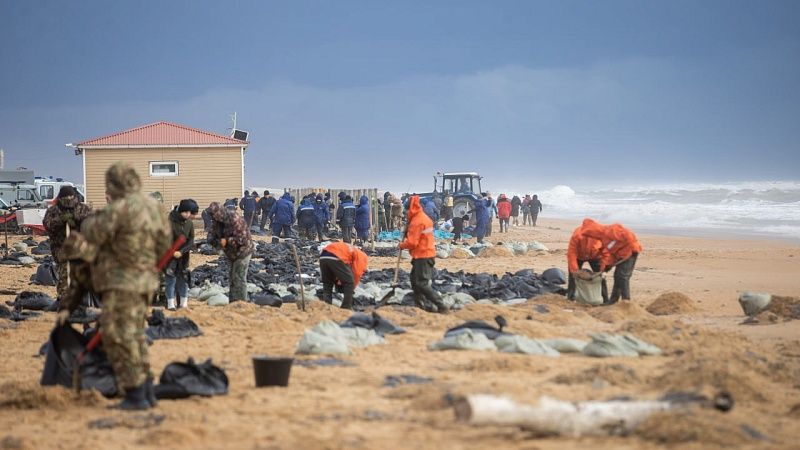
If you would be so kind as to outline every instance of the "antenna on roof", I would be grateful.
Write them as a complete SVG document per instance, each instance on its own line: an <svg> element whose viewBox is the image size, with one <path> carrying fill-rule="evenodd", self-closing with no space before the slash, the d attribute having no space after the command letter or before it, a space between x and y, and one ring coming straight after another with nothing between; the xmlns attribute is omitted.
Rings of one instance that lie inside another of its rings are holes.
<svg viewBox="0 0 800 450"><path fill-rule="evenodd" d="M237 114L235 111L230 117L232 121L233 127L228 129L231 131L230 137L239 140L243 141L247 141L249 133L245 131L237 129L236 125L237 121Z"/></svg>

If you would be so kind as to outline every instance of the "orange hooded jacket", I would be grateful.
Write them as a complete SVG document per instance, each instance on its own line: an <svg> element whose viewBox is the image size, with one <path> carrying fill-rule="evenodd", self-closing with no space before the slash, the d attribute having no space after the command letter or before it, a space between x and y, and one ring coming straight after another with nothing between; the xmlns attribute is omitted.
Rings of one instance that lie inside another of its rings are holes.
<svg viewBox="0 0 800 450"><path fill-rule="evenodd" d="M604 248L604 268L628 259L634 253L640 253L643 249L634 233L620 224L616 223L611 225L603 227L601 233L594 229L586 231L585 234L601 240Z"/></svg>
<svg viewBox="0 0 800 450"><path fill-rule="evenodd" d="M409 201L408 216L409 221L405 239L399 245L399 249L408 249L411 255L412 259L432 258L436 256L433 224L432 220L424 213L418 196L412 196Z"/></svg>
<svg viewBox="0 0 800 450"><path fill-rule="evenodd" d="M601 264L600 271L605 269L604 262L608 259L604 257L604 249L602 241L588 235L585 231L594 229L602 233L604 226L588 218L583 221L582 225L575 229L569 242L567 253L567 260L569 273L575 273L579 270L578 261L586 261L599 260Z"/></svg>
<svg viewBox="0 0 800 450"><path fill-rule="evenodd" d="M342 242L334 242L325 247L324 250L334 255L351 268L354 279L354 286L357 286L368 265L368 256L361 250L350 244Z"/></svg>

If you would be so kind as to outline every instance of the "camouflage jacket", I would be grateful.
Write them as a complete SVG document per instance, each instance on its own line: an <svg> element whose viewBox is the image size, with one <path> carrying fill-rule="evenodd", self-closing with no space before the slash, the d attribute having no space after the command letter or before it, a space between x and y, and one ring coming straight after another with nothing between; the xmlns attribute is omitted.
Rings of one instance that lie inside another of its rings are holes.
<svg viewBox="0 0 800 450"><path fill-rule="evenodd" d="M81 233L89 244L96 249L96 255L91 261L92 284L96 292L105 292L111 290L118 290L141 293L149 293L158 288L159 280L157 269L158 260L164 255L171 245L171 228L159 202L140 192L140 182L138 176L133 169L123 163L117 163L110 168L107 174L107 190L112 200L105 208L83 222Z"/></svg>
<svg viewBox="0 0 800 450"><path fill-rule="evenodd" d="M243 218L234 212L221 209L217 206L218 209L211 211L212 216L217 215L212 222L212 227L207 237L208 243L216 248L221 247L221 239L226 239L226 245L224 248L224 252L227 258L231 260L238 259L252 253L254 248L249 228ZM221 217L223 220L216 220Z"/></svg>
<svg viewBox="0 0 800 450"><path fill-rule="evenodd" d="M82 222L91 215L92 211L91 207L74 199L70 202L63 200L58 200L56 204L48 208L43 220L43 224L50 240L51 252L54 259L58 262L63 262L60 251L66 237L66 225L69 224L71 231L79 232Z"/></svg>

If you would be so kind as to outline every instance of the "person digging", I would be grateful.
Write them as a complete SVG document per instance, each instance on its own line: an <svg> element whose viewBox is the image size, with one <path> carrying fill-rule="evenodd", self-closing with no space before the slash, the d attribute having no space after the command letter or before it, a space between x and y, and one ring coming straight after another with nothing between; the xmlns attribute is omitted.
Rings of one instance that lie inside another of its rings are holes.
<svg viewBox="0 0 800 450"><path fill-rule="evenodd" d="M418 196L412 196L409 202L408 213L408 226L405 238L399 245L400 251L408 249L412 258L412 268L410 276L414 299L416 306L430 312L448 313L449 309L443 302L440 294L432 288L432 280L435 274L435 254L436 256L433 222L425 213L422 207Z"/></svg>
<svg viewBox="0 0 800 450"><path fill-rule="evenodd" d="M344 296L341 306L344 309L352 309L354 290L367 268L368 262L368 256L362 251L351 244L342 242L334 242L324 248L321 252L319 260L321 278L323 285L323 302L332 303L334 285L338 286L336 290L341 290Z"/></svg>

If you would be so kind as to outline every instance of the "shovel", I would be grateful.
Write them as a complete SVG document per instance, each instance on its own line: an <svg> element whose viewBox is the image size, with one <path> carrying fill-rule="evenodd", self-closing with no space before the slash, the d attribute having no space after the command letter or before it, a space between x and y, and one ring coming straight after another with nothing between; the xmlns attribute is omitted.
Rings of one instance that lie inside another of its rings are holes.
<svg viewBox="0 0 800 450"><path fill-rule="evenodd" d="M399 267L401 260L402 254L402 250L398 249L398 255L395 268L391 289L386 295L384 295L378 303L377 307L385 306L389 299L393 297L398 286L399 271Z"/></svg>

